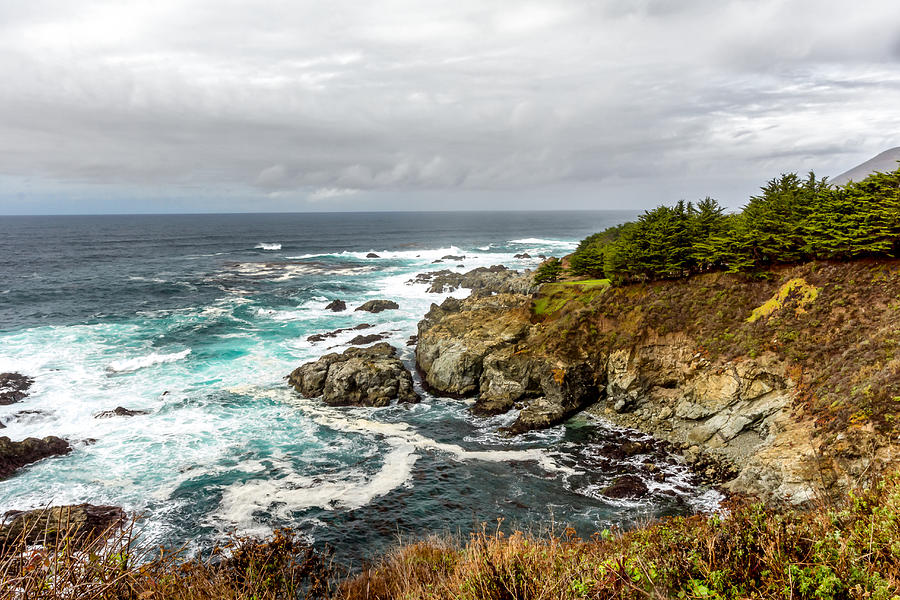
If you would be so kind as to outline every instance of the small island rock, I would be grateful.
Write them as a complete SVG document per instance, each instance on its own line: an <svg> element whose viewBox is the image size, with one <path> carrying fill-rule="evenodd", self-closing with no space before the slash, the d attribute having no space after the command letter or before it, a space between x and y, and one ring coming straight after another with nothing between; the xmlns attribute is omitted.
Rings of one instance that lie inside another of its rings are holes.
<svg viewBox="0 0 900 600"><path fill-rule="evenodd" d="M345 302L339 299L336 299L331 302L325 306L325 310L330 310L334 312L340 312L346 310L347 306Z"/></svg>
<svg viewBox="0 0 900 600"><path fill-rule="evenodd" d="M359 311L365 311L373 313L379 313L385 310L391 310L398 309L399 305L395 301L380 299L368 301L354 310Z"/></svg>

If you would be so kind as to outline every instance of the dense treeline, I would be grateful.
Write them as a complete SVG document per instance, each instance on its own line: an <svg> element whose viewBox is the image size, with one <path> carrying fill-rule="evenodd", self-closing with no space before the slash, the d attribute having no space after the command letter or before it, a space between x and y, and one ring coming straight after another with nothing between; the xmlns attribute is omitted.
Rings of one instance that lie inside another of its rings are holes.
<svg viewBox="0 0 900 600"><path fill-rule="evenodd" d="M740 213L729 214L712 198L695 203L681 201L673 206L662 206L646 212L635 221L623 224L585 238L570 258L569 269L572 275L626 281L677 278L712 270L726 270L731 272L760 270L777 263L794 263L818 259L846 260L865 257L900 256L900 168L890 173L875 173L864 180L833 188L824 179L817 179L812 172L804 179L794 174L783 175L768 182Z"/></svg>

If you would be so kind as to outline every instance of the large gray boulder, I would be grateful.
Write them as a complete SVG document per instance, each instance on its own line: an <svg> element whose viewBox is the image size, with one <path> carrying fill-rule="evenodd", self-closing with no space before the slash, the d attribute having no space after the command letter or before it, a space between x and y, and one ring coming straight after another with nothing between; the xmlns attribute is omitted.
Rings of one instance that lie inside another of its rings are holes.
<svg viewBox="0 0 900 600"><path fill-rule="evenodd" d="M542 374L540 385L544 395L529 401L519 414L515 422L506 429L509 433L517 434L532 430L548 428L564 421L587 406L597 401L599 394L592 370L589 365L583 363L573 366L548 369Z"/></svg>
<svg viewBox="0 0 900 600"><path fill-rule="evenodd" d="M293 371L288 378L291 385L305 397L312 398L321 397L325 403L334 406L350 405L367 406L387 406L394 397L401 402L416 402L420 399L413 389L412 376L397 357L395 347L383 342L366 348L351 348L340 354L334 353L323 356L316 361L304 364Z"/></svg>
<svg viewBox="0 0 900 600"><path fill-rule="evenodd" d="M519 317L521 312L528 310L530 300L523 296L503 294L495 296L470 298L464 301L449 298L439 306L434 304L418 326L417 363L424 376L426 384L437 393L457 397L473 395L479 390L485 357L495 349L514 343L524 337L529 326L528 321Z"/></svg>

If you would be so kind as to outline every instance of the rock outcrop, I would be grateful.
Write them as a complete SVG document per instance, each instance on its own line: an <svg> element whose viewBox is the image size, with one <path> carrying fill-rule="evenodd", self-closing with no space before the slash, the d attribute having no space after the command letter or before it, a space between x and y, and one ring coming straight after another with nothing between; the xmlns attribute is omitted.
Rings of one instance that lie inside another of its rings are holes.
<svg viewBox="0 0 900 600"><path fill-rule="evenodd" d="M70 445L63 439L53 436L49 436L42 439L34 438L27 438L23 441L15 442L11 441L9 437L3 436L0 440L0 479L5 479L13 475L16 470L24 466L48 457L67 454L71 451Z"/></svg>
<svg viewBox="0 0 900 600"><path fill-rule="evenodd" d="M394 310L399 308L399 304L391 300L377 299L368 301L355 309L357 311L364 311L374 313L379 313L385 310Z"/></svg>
<svg viewBox="0 0 900 600"><path fill-rule="evenodd" d="M28 390L33 383L33 379L27 376L17 373L0 373L0 405L9 405L20 401L28 395Z"/></svg>
<svg viewBox="0 0 900 600"><path fill-rule="evenodd" d="M340 354L334 353L323 356L316 361L304 364L293 371L288 378L291 385L304 396L310 398L322 397L325 403L334 406L348 405L371 406L387 406L394 397L401 402L416 402L420 399L414 390L411 374L397 357L396 349L384 341L367 348L351 348Z"/></svg>
<svg viewBox="0 0 900 600"><path fill-rule="evenodd" d="M6 513L0 523L0 548L13 549L21 547L45 543L54 543L59 536L64 536L70 539L76 549L122 524L127 516L121 508L113 506L98 506L87 504L81 504L44 508L27 511L11 511Z"/></svg>
<svg viewBox="0 0 900 600"><path fill-rule="evenodd" d="M430 283L428 293L443 293L452 292L460 288L469 289L478 294L503 293L530 294L537 290L533 280L533 275L530 271L520 272L509 269L501 265L495 265L490 267L482 267L463 273L458 273L448 270L444 270L419 274L410 282L415 283Z"/></svg>
<svg viewBox="0 0 900 600"><path fill-rule="evenodd" d="M462 396L471 395L478 391L485 357L493 350L516 342L524 337L529 324L521 318L528 305L527 299L509 294L460 301L450 297L439 306L434 303L418 326L418 344L416 350L417 365L424 375L425 383L436 392L452 396Z"/></svg>
<svg viewBox="0 0 900 600"><path fill-rule="evenodd" d="M521 295L501 294L496 296L474 296L462 301L450 298L440 305L433 305L418 327L417 364L428 388L437 394L455 397L479 395L472 410L479 414L495 414L505 412L520 403L521 409L515 422L506 429L512 434L554 426L597 399L598 390L594 383L591 368L586 364L560 366L549 360L541 360L529 355L526 347L518 345L529 335L531 325L528 320L530 299Z"/></svg>

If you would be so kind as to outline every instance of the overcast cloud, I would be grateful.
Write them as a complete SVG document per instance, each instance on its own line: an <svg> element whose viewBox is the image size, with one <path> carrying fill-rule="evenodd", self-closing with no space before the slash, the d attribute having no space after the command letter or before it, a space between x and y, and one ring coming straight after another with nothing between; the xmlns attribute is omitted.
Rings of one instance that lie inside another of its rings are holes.
<svg viewBox="0 0 900 600"><path fill-rule="evenodd" d="M554 2L293 1L185 0L125 1L32 0L0 3L0 213L432 209L463 208L635 208L711 195L736 208L768 178L795 169L833 176L900 142L900 3L895 0L625 0Z"/></svg>

